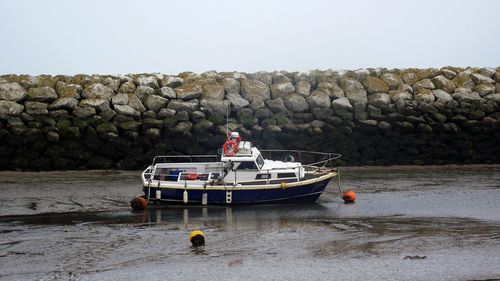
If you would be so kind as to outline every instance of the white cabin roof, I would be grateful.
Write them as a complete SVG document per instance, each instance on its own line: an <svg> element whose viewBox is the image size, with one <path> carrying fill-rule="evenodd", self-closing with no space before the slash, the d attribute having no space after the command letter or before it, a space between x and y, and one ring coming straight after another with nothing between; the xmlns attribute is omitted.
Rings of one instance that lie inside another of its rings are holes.
<svg viewBox="0 0 500 281"><path fill-rule="evenodd" d="M271 160L266 160L265 158L264 162L264 166L263 164L262 170L278 169L289 168L296 168L301 166L301 163L297 162L287 162Z"/></svg>

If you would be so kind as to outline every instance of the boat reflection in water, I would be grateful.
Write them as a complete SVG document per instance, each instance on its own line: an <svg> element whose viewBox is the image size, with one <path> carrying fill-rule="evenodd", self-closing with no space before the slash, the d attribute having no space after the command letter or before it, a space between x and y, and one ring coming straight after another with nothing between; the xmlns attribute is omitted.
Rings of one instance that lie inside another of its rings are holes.
<svg viewBox="0 0 500 281"><path fill-rule="evenodd" d="M196 206L171 206L167 207L161 206L157 207L153 206L147 210L139 213L134 213L134 218L142 223L153 225L165 225L177 228L183 228L187 229L200 227L207 228L247 229L252 229L257 230L274 226L285 226L289 223L298 223L331 218L334 214L330 211L326 212L328 208L320 204L301 204L297 205L268 205L246 206L208 206L204 207Z"/></svg>

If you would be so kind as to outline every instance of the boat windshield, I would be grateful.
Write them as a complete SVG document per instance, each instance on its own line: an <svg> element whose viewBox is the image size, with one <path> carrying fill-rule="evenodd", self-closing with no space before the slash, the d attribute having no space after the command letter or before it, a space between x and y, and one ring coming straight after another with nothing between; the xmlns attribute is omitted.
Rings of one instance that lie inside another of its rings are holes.
<svg viewBox="0 0 500 281"><path fill-rule="evenodd" d="M254 161L245 161L247 162L243 162L239 163L239 164L237 168L239 170L256 170L257 168L257 167ZM237 163L236 161L235 163Z"/></svg>
<svg viewBox="0 0 500 281"><path fill-rule="evenodd" d="M264 166L264 160L261 154L259 154L256 159L256 162L259 168L259 170L263 168L262 167Z"/></svg>

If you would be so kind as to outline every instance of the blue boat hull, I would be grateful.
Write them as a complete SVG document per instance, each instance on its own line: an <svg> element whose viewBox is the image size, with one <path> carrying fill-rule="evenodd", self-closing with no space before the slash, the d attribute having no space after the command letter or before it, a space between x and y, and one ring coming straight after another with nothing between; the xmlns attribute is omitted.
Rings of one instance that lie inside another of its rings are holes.
<svg viewBox="0 0 500 281"><path fill-rule="evenodd" d="M211 190L208 186L205 191L201 190L187 190L188 194L188 200L187 204L201 204L202 200L202 194L206 192L208 197L207 204L222 204L226 205L241 204L258 204L281 203L309 203L317 200L324 190L331 178L329 178L312 183L285 189L280 188L270 189L238 189L238 187L231 189L228 187L227 191L232 191L232 198L229 204L226 200L226 190ZM183 198L184 188L155 188L151 187L149 193L150 201L155 201L177 203L183 203ZM161 198L157 200L157 190L161 191ZM148 189L144 187L145 196L148 197Z"/></svg>

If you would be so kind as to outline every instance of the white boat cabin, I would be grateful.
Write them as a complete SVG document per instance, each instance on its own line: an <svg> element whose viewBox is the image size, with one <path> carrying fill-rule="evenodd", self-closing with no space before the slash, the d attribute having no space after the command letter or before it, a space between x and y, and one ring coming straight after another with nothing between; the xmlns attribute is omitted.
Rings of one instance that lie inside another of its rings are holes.
<svg viewBox="0 0 500 281"><path fill-rule="evenodd" d="M238 141L235 150L230 153L226 153L226 144L219 162L194 162L172 163L157 163L153 166L150 166L143 174L143 180L149 180L150 174L152 183L167 182L174 184L184 185L188 181L190 185L203 185L211 182L236 186L239 185L274 184L282 182L293 182L305 178L305 170L301 163L292 161L288 162L282 161L277 161L264 159L259 150L248 141Z"/></svg>

